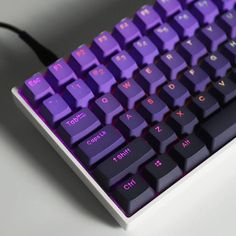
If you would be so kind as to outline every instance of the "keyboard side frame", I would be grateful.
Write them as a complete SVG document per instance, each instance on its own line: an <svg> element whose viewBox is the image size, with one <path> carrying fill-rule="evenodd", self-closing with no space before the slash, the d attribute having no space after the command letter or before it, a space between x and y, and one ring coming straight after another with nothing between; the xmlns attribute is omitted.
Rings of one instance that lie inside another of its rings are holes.
<svg viewBox="0 0 236 236"><path fill-rule="evenodd" d="M88 188L120 225L122 227L126 230L132 228L139 224L145 225L145 221L153 221L153 217L157 214L162 214L163 210L168 203L167 196L172 202L176 193L183 187L192 183L192 176L197 174L205 169L206 166L213 167L212 162L215 159L220 159L219 157L225 156L222 155L227 148L236 145L236 138L235 138L193 170L188 174L178 181L157 197L141 209L136 213L130 217L126 217L121 210L110 198L98 184L89 174L70 152L61 142L45 123L38 116L35 112L27 103L18 92L18 88L14 87L11 91L15 102L17 106L39 131L46 139L75 173L83 182Z"/></svg>

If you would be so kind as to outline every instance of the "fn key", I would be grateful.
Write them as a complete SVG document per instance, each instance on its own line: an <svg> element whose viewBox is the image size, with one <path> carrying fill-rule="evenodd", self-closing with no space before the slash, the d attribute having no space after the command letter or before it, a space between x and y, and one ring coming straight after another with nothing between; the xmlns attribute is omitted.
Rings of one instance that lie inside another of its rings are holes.
<svg viewBox="0 0 236 236"><path fill-rule="evenodd" d="M151 187L147 184L145 180L143 180L140 176L136 175L134 175L124 181L116 187L113 193L113 195L118 203L120 205L127 215L131 215L144 205L154 197L154 192Z"/></svg>

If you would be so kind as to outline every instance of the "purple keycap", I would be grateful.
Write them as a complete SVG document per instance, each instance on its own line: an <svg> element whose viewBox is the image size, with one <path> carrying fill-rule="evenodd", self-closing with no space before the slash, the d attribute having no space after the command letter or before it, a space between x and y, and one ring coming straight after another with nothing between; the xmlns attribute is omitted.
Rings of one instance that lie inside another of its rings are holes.
<svg viewBox="0 0 236 236"><path fill-rule="evenodd" d="M145 36L144 36L134 43L130 51L130 55L134 58L136 62L139 66L153 63L154 59L158 56L159 52L155 45L152 43L150 39Z"/></svg>
<svg viewBox="0 0 236 236"><path fill-rule="evenodd" d="M136 82L142 87L145 92L149 94L153 94L156 93L157 88L163 84L167 80L165 76L161 70L154 65L156 64L151 64L140 70L138 77L136 78Z"/></svg>
<svg viewBox="0 0 236 236"><path fill-rule="evenodd" d="M98 60L89 48L85 45L81 45L81 46L71 53L71 55L68 62L71 67L76 73L79 76L85 72L91 69L99 64L99 62Z"/></svg>
<svg viewBox="0 0 236 236"><path fill-rule="evenodd" d="M118 41L122 48L126 48L130 46L130 44L142 36L139 30L135 24L128 18L125 18L122 20L115 26L112 34L114 38Z"/></svg>
<svg viewBox="0 0 236 236"><path fill-rule="evenodd" d="M108 93L100 97L96 100L93 107L94 109L94 111L103 123L107 124L111 124L114 118L118 115L124 110L120 103L117 100L112 94Z"/></svg>
<svg viewBox="0 0 236 236"><path fill-rule="evenodd" d="M122 80L132 78L133 74L138 68L137 64L136 63L132 57L125 51L121 51L121 52L112 57L110 62L108 66L109 69L113 74L117 80Z"/></svg>
<svg viewBox="0 0 236 236"><path fill-rule="evenodd" d="M214 2L218 7L221 11L230 10L233 8L236 2L236 0L214 0Z"/></svg>
<svg viewBox="0 0 236 236"><path fill-rule="evenodd" d="M218 51L211 54L210 54L206 57L204 59L201 65L201 66L209 75L212 79L212 80L216 80L220 78L225 76L227 72L231 67L231 65L229 61L220 53Z"/></svg>
<svg viewBox="0 0 236 236"><path fill-rule="evenodd" d="M141 135L143 130L148 126L145 120L141 117L139 113L132 109L133 110L128 110L127 112L120 116L118 120L116 125L126 138L134 137L138 137Z"/></svg>
<svg viewBox="0 0 236 236"><path fill-rule="evenodd" d="M70 107L74 109L78 108L82 108L87 107L90 100L94 98L94 95L90 88L88 87L82 79L79 79L75 81L67 86L64 92L63 97L70 106Z"/></svg>
<svg viewBox="0 0 236 236"><path fill-rule="evenodd" d="M141 102L140 106L138 109L139 113L145 118L148 123L156 122L157 121L159 122L163 120L165 113L166 115L169 111L169 109L167 105L155 94L154 94L149 97L145 99Z"/></svg>
<svg viewBox="0 0 236 236"><path fill-rule="evenodd" d="M157 13L153 8L153 7L149 5L145 5L139 9L136 13L133 20L136 25L140 30L143 34L145 34L152 29L162 22L160 17Z"/></svg>
<svg viewBox="0 0 236 236"><path fill-rule="evenodd" d="M123 106L129 109L132 109L137 101L139 101L143 96L144 98L145 94L141 87L132 79L128 79L130 80L127 80L118 85L115 91L115 94L116 98L120 101Z"/></svg>
<svg viewBox="0 0 236 236"><path fill-rule="evenodd" d="M74 145L77 142L88 135L93 131L98 128L101 124L100 122L94 114L87 108L84 108L72 115L68 118L61 122L60 126L58 128L58 133L65 143L70 146Z"/></svg>
<svg viewBox="0 0 236 236"><path fill-rule="evenodd" d="M36 73L30 78L25 81L22 88L24 96L25 96L32 106L36 106L44 99L54 94L54 92L53 90L45 79L40 73Z"/></svg>
<svg viewBox="0 0 236 236"><path fill-rule="evenodd" d="M230 61L232 65L236 64L236 40L230 40L228 41L223 45L221 53Z"/></svg>
<svg viewBox="0 0 236 236"><path fill-rule="evenodd" d="M184 70L187 66L186 62L184 60L177 52L173 50L163 55L158 62L157 66L159 67L169 80L175 80L180 72Z"/></svg>
<svg viewBox="0 0 236 236"><path fill-rule="evenodd" d="M45 77L46 79L49 83L54 89L54 90L58 91L63 87L74 80L78 78L77 77L74 72L68 65L63 58L61 58L49 66L46 72Z"/></svg>
<svg viewBox="0 0 236 236"><path fill-rule="evenodd" d="M121 51L121 49L118 43L111 35L111 34L106 31L105 31L101 33L96 37L95 37L92 43L91 49L97 57L101 62L104 62L112 56L120 51Z"/></svg>
<svg viewBox="0 0 236 236"><path fill-rule="evenodd" d="M176 0L156 0L154 5L154 9L158 12L164 21L169 17L175 14L182 9L180 3Z"/></svg>
<svg viewBox="0 0 236 236"><path fill-rule="evenodd" d="M192 37L197 29L199 28L199 24L195 17L187 10L185 10L174 16L172 24L172 26L176 31L182 39L188 37Z"/></svg>
<svg viewBox="0 0 236 236"><path fill-rule="evenodd" d="M86 81L89 86L93 91L95 94L106 93L110 92L112 87L116 82L116 81L114 77L108 69L103 65L99 65L88 73L88 77Z"/></svg>
<svg viewBox="0 0 236 236"><path fill-rule="evenodd" d="M213 52L217 50L218 46L226 40L227 40L227 37L223 30L218 26L214 23L209 25L208 25L202 29L200 31L198 35L199 40L206 46L208 50Z"/></svg>
<svg viewBox="0 0 236 236"><path fill-rule="evenodd" d="M202 70L199 66L194 66L194 67L187 70L180 79L180 82L193 94L200 92L202 92L206 89L207 85L211 82L210 78L207 73Z"/></svg>
<svg viewBox="0 0 236 236"><path fill-rule="evenodd" d="M78 155L78 159L82 161L86 166L90 167L102 159L107 155L113 151L125 142L124 138L119 131L112 126L111 125L107 125L89 137L79 144L76 150L76 154Z"/></svg>
<svg viewBox="0 0 236 236"><path fill-rule="evenodd" d="M187 39L180 44L177 50L178 50L178 52L185 60L189 65L193 66L197 64L200 58L207 54L207 50L203 43L202 43L194 36L191 38Z"/></svg>
<svg viewBox="0 0 236 236"><path fill-rule="evenodd" d="M71 110L69 106L63 99L59 94L55 94L43 101L39 109L39 111L43 118L48 122L51 127L55 127L59 121L60 121L71 113Z"/></svg>
<svg viewBox="0 0 236 236"><path fill-rule="evenodd" d="M150 37L153 42L158 48L160 52L168 51L172 50L177 42L179 42L179 37L178 35L169 24L165 23L164 24L158 27L151 33Z"/></svg>
<svg viewBox="0 0 236 236"><path fill-rule="evenodd" d="M202 24L209 24L213 22L215 18L215 17L219 15L219 11L215 4L210 0L199 0L193 4L192 13L200 22Z"/></svg>
<svg viewBox="0 0 236 236"><path fill-rule="evenodd" d="M236 36L236 11L234 10L232 10L227 12L222 15L221 16L218 21L218 25L223 29L228 36L228 37L233 38L235 38Z"/></svg>
<svg viewBox="0 0 236 236"><path fill-rule="evenodd" d="M176 80L174 81L167 83L169 84L164 85L159 95L162 100L167 103L168 106L172 108L179 107L184 105L186 100L190 97L190 95L188 91L181 83Z"/></svg>

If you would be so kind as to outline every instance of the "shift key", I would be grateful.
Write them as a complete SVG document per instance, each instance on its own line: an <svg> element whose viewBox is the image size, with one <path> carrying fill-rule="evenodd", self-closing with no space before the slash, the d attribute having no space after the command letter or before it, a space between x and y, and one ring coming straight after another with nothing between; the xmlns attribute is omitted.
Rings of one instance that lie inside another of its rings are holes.
<svg viewBox="0 0 236 236"><path fill-rule="evenodd" d="M78 158L87 166L89 167L93 165L109 154L124 143L125 141L124 137L122 135L117 129L110 125L107 125L92 135L87 138L77 146L76 153L78 154Z"/></svg>
<svg viewBox="0 0 236 236"><path fill-rule="evenodd" d="M123 178L128 174L135 174L139 166L148 160L155 155L155 151L152 148L143 138L137 138L111 156L95 168L94 173L95 177L100 184L106 189L110 188L111 186L115 184Z"/></svg>

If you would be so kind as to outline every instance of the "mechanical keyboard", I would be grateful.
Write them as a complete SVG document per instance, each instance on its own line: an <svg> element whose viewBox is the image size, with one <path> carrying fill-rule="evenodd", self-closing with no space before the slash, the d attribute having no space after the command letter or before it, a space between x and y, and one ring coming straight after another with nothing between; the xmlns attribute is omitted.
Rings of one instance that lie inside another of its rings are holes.
<svg viewBox="0 0 236 236"><path fill-rule="evenodd" d="M59 59L43 71L35 74L18 87L12 90L16 103L37 127L70 166L122 226L126 228L141 215L145 215L158 199L188 176L234 138L236 133L236 0L156 0L154 5L146 5L137 10L133 18L125 18L115 25L111 33L106 31L99 34L89 46L84 44L75 49L68 57Z"/></svg>

